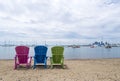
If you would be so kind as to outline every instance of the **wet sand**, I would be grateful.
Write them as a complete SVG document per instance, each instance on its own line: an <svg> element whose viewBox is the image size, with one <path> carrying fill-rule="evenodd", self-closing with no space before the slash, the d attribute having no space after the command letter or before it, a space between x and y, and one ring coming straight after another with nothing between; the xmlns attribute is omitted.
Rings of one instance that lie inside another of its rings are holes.
<svg viewBox="0 0 120 81"><path fill-rule="evenodd" d="M65 60L64 63L64 69L61 68L61 66L54 66L54 68L52 69L50 68L50 64L48 60L48 65L46 70L42 65L38 66L37 67L36 69L32 69L32 67L28 69L23 66L20 67L16 70L14 70L14 60L0 60L0 81L120 81L120 59L97 59L91 60L87 59L85 60L82 59L78 60ZM32 60L32 64L33 66L33 62Z"/></svg>

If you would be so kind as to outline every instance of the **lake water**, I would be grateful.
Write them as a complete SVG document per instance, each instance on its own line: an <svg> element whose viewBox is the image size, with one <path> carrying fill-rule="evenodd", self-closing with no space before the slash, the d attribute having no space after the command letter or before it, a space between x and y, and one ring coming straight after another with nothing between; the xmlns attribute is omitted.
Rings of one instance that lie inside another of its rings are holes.
<svg viewBox="0 0 120 81"><path fill-rule="evenodd" d="M65 59L91 59L106 58L120 58L120 47L116 47L108 48L100 47L92 48L88 47L84 47L80 46L82 47L78 48L65 47L64 54ZM4 47L0 46L0 59L14 59L15 53L15 49L14 45L13 47ZM30 47L30 56L34 56L34 47ZM47 56L51 56L51 46L48 47Z"/></svg>

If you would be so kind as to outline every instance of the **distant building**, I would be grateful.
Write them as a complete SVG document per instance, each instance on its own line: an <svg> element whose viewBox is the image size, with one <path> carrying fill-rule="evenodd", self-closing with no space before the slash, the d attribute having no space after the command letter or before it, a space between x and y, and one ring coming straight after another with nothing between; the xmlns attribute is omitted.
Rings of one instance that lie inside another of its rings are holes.
<svg viewBox="0 0 120 81"><path fill-rule="evenodd" d="M105 45L103 41L99 42L97 42L97 41L92 44L93 45L100 46L104 46Z"/></svg>

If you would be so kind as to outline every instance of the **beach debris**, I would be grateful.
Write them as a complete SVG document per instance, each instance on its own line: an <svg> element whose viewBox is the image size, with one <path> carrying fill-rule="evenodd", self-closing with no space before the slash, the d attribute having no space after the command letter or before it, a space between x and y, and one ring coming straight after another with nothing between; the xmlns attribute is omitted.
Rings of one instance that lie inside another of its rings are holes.
<svg viewBox="0 0 120 81"><path fill-rule="evenodd" d="M0 80L2 80L2 77L0 77Z"/></svg>
<svg viewBox="0 0 120 81"><path fill-rule="evenodd" d="M18 81L22 81L20 80L15 80Z"/></svg>

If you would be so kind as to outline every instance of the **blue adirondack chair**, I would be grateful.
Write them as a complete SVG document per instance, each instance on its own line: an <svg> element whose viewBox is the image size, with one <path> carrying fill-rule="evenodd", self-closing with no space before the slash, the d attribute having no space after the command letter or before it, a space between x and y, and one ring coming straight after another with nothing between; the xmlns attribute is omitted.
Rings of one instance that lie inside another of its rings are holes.
<svg viewBox="0 0 120 81"><path fill-rule="evenodd" d="M35 69L37 64L41 64L40 63L44 64L45 69L47 66L47 56L46 56L48 48L45 46L36 46L34 49L35 54L34 59L34 64L33 69Z"/></svg>

